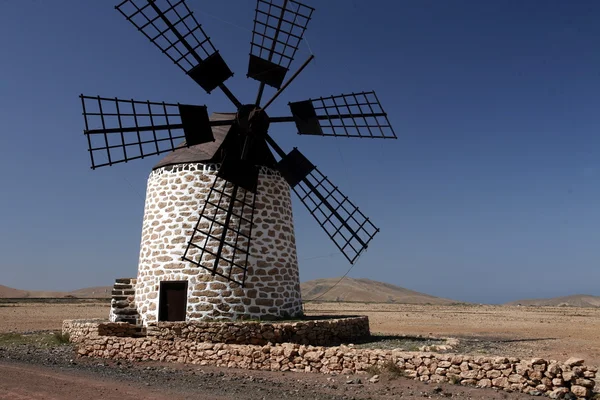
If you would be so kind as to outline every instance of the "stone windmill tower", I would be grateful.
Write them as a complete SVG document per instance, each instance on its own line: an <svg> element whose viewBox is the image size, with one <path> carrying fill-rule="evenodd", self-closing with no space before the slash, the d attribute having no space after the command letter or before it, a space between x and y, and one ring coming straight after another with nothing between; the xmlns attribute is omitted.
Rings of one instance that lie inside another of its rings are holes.
<svg viewBox="0 0 600 400"><path fill-rule="evenodd" d="M137 281L117 301L131 305L129 315L135 309L137 320L145 325L157 321L294 317L302 313L298 270L290 194L292 189L337 247L352 264L379 230L338 188L295 148L289 153L284 152L269 134L271 123L294 122L299 134L369 138L397 138L374 92L351 93L289 103L291 116L269 117L265 111L312 60L312 54L288 80L284 81L314 9L293 0L257 0L247 76L260 82L256 100L244 105L224 84L232 73L183 0L125 0L115 8L180 68L207 92L220 88L235 107L236 112L208 114L206 106L161 103L81 95L92 169L163 153L170 153L154 166L148 180ZM260 106L266 84L277 89L271 99Z"/></svg>
<svg viewBox="0 0 600 400"><path fill-rule="evenodd" d="M289 185L277 170L262 166L258 175L250 248L239 237L237 247L248 254L248 265L244 287L232 280L217 274L213 275L209 269L198 268L188 260L180 260L187 249L188 257L195 257L202 249L188 248L188 241L195 225L198 230L208 230L214 222L213 233L220 234L227 213L224 205L218 206L218 192L224 192L226 197L231 194L231 187L217 177L220 161L218 150L230 127L217 127L213 129L215 142L182 149L169 154L155 166L148 180L136 291L136 307L143 321L154 321L158 319L189 319L250 317L255 318L297 316L302 310ZM204 260L209 261L218 253L219 239L207 240L204 234L201 246L206 246ZM220 219L204 218L198 222L198 211L210 206L213 201L212 207L220 207ZM229 225L241 224L240 206L236 204L234 220ZM213 119L231 119L234 115L216 114ZM232 250L222 258L232 257ZM210 195L215 182L219 185ZM232 237L239 232L231 231Z"/></svg>

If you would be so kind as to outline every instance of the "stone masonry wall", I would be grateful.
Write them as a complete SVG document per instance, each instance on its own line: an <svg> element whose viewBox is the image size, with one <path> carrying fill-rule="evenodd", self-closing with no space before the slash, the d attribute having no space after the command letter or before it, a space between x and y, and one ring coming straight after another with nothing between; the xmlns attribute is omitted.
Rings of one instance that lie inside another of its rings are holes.
<svg viewBox="0 0 600 400"><path fill-rule="evenodd" d="M403 372L405 376L423 381L438 382L450 382L465 385L473 385L527 393L534 395L546 395L552 398L564 398L566 393L572 393L570 398L589 399L592 395L597 368L583 365L583 360L573 358L561 363L553 360L471 356L354 348L353 346L326 347L315 347L288 343L265 346L203 343L184 339L164 340L153 338L137 338L96 337L88 339L79 344L78 354L82 356L101 357L117 359L166 361L260 370L313 372L341 374L364 373L380 367L382 370L395 368Z"/></svg>
<svg viewBox="0 0 600 400"><path fill-rule="evenodd" d="M150 323L147 328L147 335L165 340L184 339L200 342L248 344L286 343L293 343L319 345L328 345L346 343L370 336L368 316L335 319L329 319L314 321L282 322L265 323L253 322L196 322L192 323L178 322L166 322Z"/></svg>
<svg viewBox="0 0 600 400"><path fill-rule="evenodd" d="M127 322L136 325L139 317L135 303L135 291L136 279L132 278L120 278L115 281L112 292L111 305L109 316L109 320L112 322Z"/></svg>
<svg viewBox="0 0 600 400"><path fill-rule="evenodd" d="M97 319L91 319L89 320L64 320L62 326L62 333L68 335L71 342L76 343L81 343L91 338L96 338L101 336L124 337L131 337L140 336L141 328L126 322L106 322L105 320Z"/></svg>
<svg viewBox="0 0 600 400"><path fill-rule="evenodd" d="M219 322L161 322L149 323L145 331L145 335L163 340L173 340L177 339L192 340L197 342L251 344L283 343L284 342L317 345L331 345L358 340L370 336L368 317L364 316L349 317L289 322L258 323L253 321ZM113 336L140 336L142 328L125 323L115 323L102 320L64 320L63 325L63 334L68 334L72 342L80 342L84 337Z"/></svg>
<svg viewBox="0 0 600 400"><path fill-rule="evenodd" d="M138 312L144 325L158 320L159 287L161 281L188 281L187 321L223 319L284 317L301 315L302 311L298 269L289 186L277 172L263 167L259 176L247 280L244 288L181 259L207 197L214 182L218 165L208 165L197 163L163 167L152 172L148 181L135 299ZM187 256L198 255L198 249L191 249ZM205 254L204 261L210 265L211 254ZM208 244L215 251L217 245L215 241Z"/></svg>

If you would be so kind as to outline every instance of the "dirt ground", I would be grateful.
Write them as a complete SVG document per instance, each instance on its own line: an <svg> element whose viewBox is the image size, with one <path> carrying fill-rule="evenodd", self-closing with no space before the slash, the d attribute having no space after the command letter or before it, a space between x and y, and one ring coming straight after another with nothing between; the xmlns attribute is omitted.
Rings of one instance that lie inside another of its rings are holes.
<svg viewBox="0 0 600 400"><path fill-rule="evenodd" d="M363 375L359 384L350 377L311 374L232 370L171 364L116 363L105 360L83 359L76 358L71 346L43 348L20 345L11 347L0 347L0 399L62 399L99 398L121 400L145 398L157 400L168 399L261 399L276 398L299 399L401 399L434 398L484 399L525 399L531 396L445 384L435 385L391 376L382 376L379 382L371 383ZM600 309L584 308L553 308L486 306L450 306L344 303L308 303L304 309L308 315L369 315L372 333L379 339L365 345L377 347L397 347L431 342L431 337L459 337L459 345L453 351L464 353L529 357L545 357L560 360L579 355L592 365L600 365ZM26 302L0 302L0 333L60 330L63 319L107 318L109 309L107 302L93 302L41 303L30 300Z"/></svg>
<svg viewBox="0 0 600 400"><path fill-rule="evenodd" d="M0 376L0 400L78 400L82 399L129 400L149 399L156 400L236 400L278 399L297 400L303 399L336 400L388 400L399 399L414 400L428 398L450 398L468 400L524 400L531 397L520 393L506 393L493 390L446 384L436 385L383 374L376 383L368 382L368 377L327 376L322 374L251 371L177 364L112 362L105 360L84 359L68 360L70 346L63 346L63 350L45 354L43 349L27 354L13 350L0 351Z"/></svg>
<svg viewBox="0 0 600 400"><path fill-rule="evenodd" d="M310 303L305 306L307 314L360 314L369 316L371 332L375 334L396 335L418 335L459 338L461 345L455 350L465 353L526 357L539 357L565 361L568 357L581 357L590 365L600 365L600 308L546 307L524 307L460 305L451 306L382 304L348 303Z"/></svg>
<svg viewBox="0 0 600 400"><path fill-rule="evenodd" d="M108 318L110 306L109 302L66 302L56 303L38 302L29 300L21 302L0 302L0 333L11 332L24 332L54 330L60 330L62 327L62 320L70 319Z"/></svg>
<svg viewBox="0 0 600 400"><path fill-rule="evenodd" d="M600 308L546 307L472 306L459 305L452 306L352 303L307 303L304 311L309 315L352 314L368 315L372 333L376 335L395 335L447 337L457 337L461 342L456 351L483 355L495 355L527 357L541 357L559 360L575 357L584 358L588 364L600 366ZM60 330L63 319L107 318L110 305L106 302L77 302L53 304L30 302L0 303L0 332L25 332L47 330Z"/></svg>

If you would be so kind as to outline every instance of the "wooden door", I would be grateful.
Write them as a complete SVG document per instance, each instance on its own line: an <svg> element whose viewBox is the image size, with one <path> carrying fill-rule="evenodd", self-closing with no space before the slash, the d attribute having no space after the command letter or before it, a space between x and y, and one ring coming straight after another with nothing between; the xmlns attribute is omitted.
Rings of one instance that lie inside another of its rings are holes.
<svg viewBox="0 0 600 400"><path fill-rule="evenodd" d="M164 281L160 283L159 304L159 321L185 321L186 317L187 299L187 281Z"/></svg>

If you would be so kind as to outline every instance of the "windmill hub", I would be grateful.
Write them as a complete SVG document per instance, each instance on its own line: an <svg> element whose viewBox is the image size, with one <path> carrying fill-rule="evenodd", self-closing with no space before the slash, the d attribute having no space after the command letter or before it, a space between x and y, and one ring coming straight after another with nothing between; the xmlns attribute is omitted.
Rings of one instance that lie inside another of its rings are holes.
<svg viewBox="0 0 600 400"><path fill-rule="evenodd" d="M236 115L236 121L238 125L242 130L244 134L255 136L263 135L267 133L269 126L269 118L264 110L254 104L247 104L240 107Z"/></svg>

